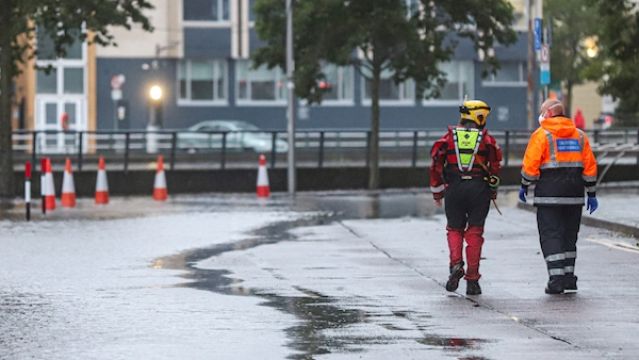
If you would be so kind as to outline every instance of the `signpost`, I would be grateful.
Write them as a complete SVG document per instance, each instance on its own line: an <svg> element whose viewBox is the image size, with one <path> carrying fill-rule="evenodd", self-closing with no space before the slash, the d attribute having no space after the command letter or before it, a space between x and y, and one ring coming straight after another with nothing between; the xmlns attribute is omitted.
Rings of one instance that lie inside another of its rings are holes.
<svg viewBox="0 0 639 360"><path fill-rule="evenodd" d="M113 102L113 114L114 112L113 121L113 130L119 130L118 119L118 104L122 99L123 95L122 94L122 86L125 82L127 78L122 74L112 76L111 81L111 98Z"/></svg>
<svg viewBox="0 0 639 360"><path fill-rule="evenodd" d="M540 51L542 47L543 41L543 20L540 18L535 18L534 21L534 48L536 51Z"/></svg>
<svg viewBox="0 0 639 360"><path fill-rule="evenodd" d="M540 53L540 84L546 87L550 84L551 80L550 67L550 50L549 45L543 43Z"/></svg>

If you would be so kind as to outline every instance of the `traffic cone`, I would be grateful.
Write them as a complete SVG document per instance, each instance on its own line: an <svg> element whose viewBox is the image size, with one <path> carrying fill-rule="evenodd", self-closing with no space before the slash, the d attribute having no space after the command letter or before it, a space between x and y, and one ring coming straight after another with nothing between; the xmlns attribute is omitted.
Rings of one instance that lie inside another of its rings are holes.
<svg viewBox="0 0 639 360"><path fill-rule="evenodd" d="M164 169L163 156L159 154L157 161L157 169L154 184L153 199L157 201L166 201L168 197L166 178Z"/></svg>
<svg viewBox="0 0 639 360"><path fill-rule="evenodd" d="M266 167L266 157L262 154L259 158L259 162L257 182L257 196L261 198L266 198L270 196L270 188L267 170Z"/></svg>
<svg viewBox="0 0 639 360"><path fill-rule="evenodd" d="M56 200L54 180L52 172L52 168L50 159L48 158L46 159L45 174L45 179L44 183L45 189L44 196L45 206L47 211L51 211L55 210L56 206Z"/></svg>
<svg viewBox="0 0 639 360"><path fill-rule="evenodd" d="M63 181L61 201L62 206L65 207L72 208L76 206L76 196L74 182L71 160L67 157L63 177Z"/></svg>
<svg viewBox="0 0 639 360"><path fill-rule="evenodd" d="M105 205L109 203L109 196L108 183L105 162L104 158L100 155L99 161L99 165L97 175L96 187L95 198L95 204L101 204Z"/></svg>

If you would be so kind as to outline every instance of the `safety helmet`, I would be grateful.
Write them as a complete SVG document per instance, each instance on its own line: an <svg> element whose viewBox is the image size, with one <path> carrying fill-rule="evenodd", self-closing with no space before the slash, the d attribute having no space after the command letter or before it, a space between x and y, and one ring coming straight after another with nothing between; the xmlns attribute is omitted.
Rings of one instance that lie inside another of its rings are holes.
<svg viewBox="0 0 639 360"><path fill-rule="evenodd" d="M466 100L459 108L461 120L468 120L473 122L477 124L481 128L485 127L487 116L489 115L491 108L484 102L480 100Z"/></svg>

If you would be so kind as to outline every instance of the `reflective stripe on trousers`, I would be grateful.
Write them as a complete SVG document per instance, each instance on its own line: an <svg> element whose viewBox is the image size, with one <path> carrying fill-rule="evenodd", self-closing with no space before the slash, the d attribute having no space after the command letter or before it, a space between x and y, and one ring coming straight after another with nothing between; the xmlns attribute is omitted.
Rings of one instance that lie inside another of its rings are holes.
<svg viewBox="0 0 639 360"><path fill-rule="evenodd" d="M548 272L550 276L559 276L565 274L565 268L564 261L566 257L565 253L558 253L556 254L552 254L545 257L545 260L547 264Z"/></svg>
<svg viewBox="0 0 639 360"><path fill-rule="evenodd" d="M564 253L565 256L564 267L565 274L574 274L575 265L576 257L577 254L576 251L569 251Z"/></svg>
<svg viewBox="0 0 639 360"><path fill-rule="evenodd" d="M534 197L532 202L536 205L538 204L541 205L584 205L584 200L583 196L581 197Z"/></svg>

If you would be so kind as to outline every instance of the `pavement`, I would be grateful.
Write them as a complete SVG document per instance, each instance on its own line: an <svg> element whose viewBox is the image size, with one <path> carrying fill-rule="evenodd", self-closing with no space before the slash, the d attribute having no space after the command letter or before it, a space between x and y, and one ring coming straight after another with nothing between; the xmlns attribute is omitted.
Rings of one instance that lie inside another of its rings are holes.
<svg viewBox="0 0 639 360"><path fill-rule="evenodd" d="M633 275L639 271L639 252L634 239L603 229L583 225L578 246L577 272L579 279L579 293L554 296L543 294L547 271L539 248L534 213L517 207L515 192L500 195L499 203L504 216L490 211L481 268L483 296L465 296L463 281L457 293L447 293L444 288L448 267L443 212L432 205L426 192L401 190L376 193L349 192L300 194L295 200L281 194L263 202L247 195L182 196L161 205L144 198L115 199L110 206L98 208L81 199L79 209L58 211L27 224L20 219L21 208L5 211L0 226L0 347L0 359L44 358L49 359L213 359L391 359L528 359L551 358L574 359L638 359L639 345L634 339L639 330L639 284ZM632 223L639 192L611 189L600 192L601 209L594 215Z"/></svg>

